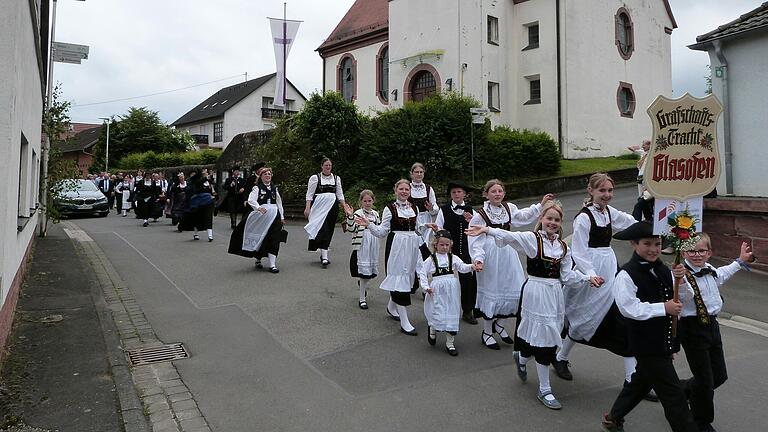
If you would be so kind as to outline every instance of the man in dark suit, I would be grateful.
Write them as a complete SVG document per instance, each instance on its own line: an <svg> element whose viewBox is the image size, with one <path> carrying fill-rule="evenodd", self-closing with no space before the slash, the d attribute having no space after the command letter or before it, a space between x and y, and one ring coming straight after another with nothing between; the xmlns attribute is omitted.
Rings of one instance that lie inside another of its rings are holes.
<svg viewBox="0 0 768 432"><path fill-rule="evenodd" d="M111 180L109 175L105 172L101 180L99 180L98 185L99 190L106 196L108 201L109 209L112 209L114 205L115 195L114 191L115 185L115 181Z"/></svg>
<svg viewBox="0 0 768 432"><path fill-rule="evenodd" d="M244 203L244 197L246 181L241 176L240 167L233 167L231 176L224 181L224 188L227 192L226 203L226 208L230 216L232 230L237 226L237 214L242 211Z"/></svg>

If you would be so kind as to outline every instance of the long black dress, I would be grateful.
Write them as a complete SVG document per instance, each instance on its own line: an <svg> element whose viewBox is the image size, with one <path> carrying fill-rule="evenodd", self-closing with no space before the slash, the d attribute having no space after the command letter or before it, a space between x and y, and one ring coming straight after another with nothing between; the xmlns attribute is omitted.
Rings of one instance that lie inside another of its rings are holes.
<svg viewBox="0 0 768 432"><path fill-rule="evenodd" d="M208 179L192 179L185 192L187 207L187 211L183 216L178 227L179 231L205 230L213 228L213 218L215 201L211 201L210 204L193 209L190 208L189 204L191 197L197 194L213 194L213 188Z"/></svg>
<svg viewBox="0 0 768 432"><path fill-rule="evenodd" d="M281 233L283 226L281 213L279 209L277 214L269 228L260 248L254 251L247 251L242 249L243 245L245 226L249 217L244 217L232 232L228 249L228 253L245 257L261 259L265 257L269 254L278 255L279 253ZM252 195L255 191L258 194L257 201L259 205L272 204L278 204L279 192L277 186L273 184L269 187L260 182L253 188Z"/></svg>
<svg viewBox="0 0 768 432"><path fill-rule="evenodd" d="M186 197L187 181L182 185L179 183L174 183L170 190L171 208L171 217L173 226L177 225L187 211L188 213L188 205Z"/></svg>
<svg viewBox="0 0 768 432"><path fill-rule="evenodd" d="M136 219L155 219L160 218L163 214L163 207L158 203L158 198L162 193L162 188L160 182L152 181L145 179L135 184Z"/></svg>

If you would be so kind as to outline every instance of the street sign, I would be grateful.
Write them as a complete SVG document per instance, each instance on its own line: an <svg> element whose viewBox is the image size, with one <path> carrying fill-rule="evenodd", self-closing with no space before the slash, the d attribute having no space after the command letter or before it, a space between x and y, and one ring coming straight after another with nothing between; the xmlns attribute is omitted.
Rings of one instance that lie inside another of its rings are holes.
<svg viewBox="0 0 768 432"><path fill-rule="evenodd" d="M482 115L472 115L472 123L475 124L484 124L486 120L486 117Z"/></svg>
<svg viewBox="0 0 768 432"><path fill-rule="evenodd" d="M56 62L66 63L73 64L81 64L82 57L76 57L55 52L53 54L53 61Z"/></svg>
<svg viewBox="0 0 768 432"><path fill-rule="evenodd" d="M486 114L490 112L489 109L485 108L470 108L470 113L475 114Z"/></svg>
<svg viewBox="0 0 768 432"><path fill-rule="evenodd" d="M52 47L54 52L66 55L70 57L79 57L82 59L87 59L89 52L89 46L68 43L58 42L54 42Z"/></svg>

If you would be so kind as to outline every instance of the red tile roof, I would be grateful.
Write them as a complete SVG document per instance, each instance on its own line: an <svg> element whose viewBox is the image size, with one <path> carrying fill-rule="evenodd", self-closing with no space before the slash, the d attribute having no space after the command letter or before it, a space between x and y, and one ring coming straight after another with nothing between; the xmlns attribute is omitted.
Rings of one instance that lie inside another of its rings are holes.
<svg viewBox="0 0 768 432"><path fill-rule="evenodd" d="M367 37L374 33L386 32L388 28L388 17L389 11L388 6L389 0L356 0L347 13L328 37L316 50L321 54L332 49Z"/></svg>

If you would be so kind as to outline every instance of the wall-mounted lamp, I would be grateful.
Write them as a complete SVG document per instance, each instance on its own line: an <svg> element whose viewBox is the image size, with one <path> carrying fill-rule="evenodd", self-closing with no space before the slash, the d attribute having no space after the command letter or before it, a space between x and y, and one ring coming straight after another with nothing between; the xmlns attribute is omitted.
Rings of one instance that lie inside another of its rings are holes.
<svg viewBox="0 0 768 432"><path fill-rule="evenodd" d="M448 78L445 82L446 90L450 92L450 91L454 90L452 88L453 82L452 78Z"/></svg>
<svg viewBox="0 0 768 432"><path fill-rule="evenodd" d="M398 90L397 89L393 89L391 93L393 101L397 101Z"/></svg>
<svg viewBox="0 0 768 432"><path fill-rule="evenodd" d="M464 70L464 71L468 69L468 64L466 63L462 63L462 67L461 65L462 70Z"/></svg>

